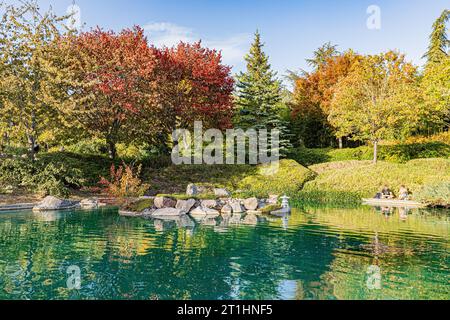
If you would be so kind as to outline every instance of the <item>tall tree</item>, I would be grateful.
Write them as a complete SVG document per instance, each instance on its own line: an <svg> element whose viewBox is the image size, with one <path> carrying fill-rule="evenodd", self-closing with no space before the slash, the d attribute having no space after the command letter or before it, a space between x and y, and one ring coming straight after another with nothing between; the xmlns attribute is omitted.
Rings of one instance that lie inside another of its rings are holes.
<svg viewBox="0 0 450 320"><path fill-rule="evenodd" d="M278 129L280 132L280 153L285 153L290 146L289 135L287 124L282 118L280 114L280 110L282 101L282 87L281 83L276 77L276 73L272 71L268 56L264 53L263 49L264 45L261 41L260 33L257 31L249 53L244 57L247 64L247 70L237 75L237 89L235 102L237 107L237 114L235 120L236 126L245 129L253 128L256 129Z"/></svg>
<svg viewBox="0 0 450 320"><path fill-rule="evenodd" d="M429 64L425 69L425 72L421 82L421 88L424 95L424 109L428 112L428 116L425 119L425 127L429 132L433 132L445 130L448 131L450 127L450 56L446 56L441 62Z"/></svg>
<svg viewBox="0 0 450 320"><path fill-rule="evenodd" d="M423 110L418 102L419 96L417 85L417 69L410 63L406 62L404 56L394 52L390 51L381 55L366 56L354 65L351 72L337 84L331 106L329 120L337 129L339 134L353 137L357 139L369 141L374 144L374 164L377 160L378 144L382 139L395 137L399 135L406 135L411 132L421 118Z"/></svg>
<svg viewBox="0 0 450 320"><path fill-rule="evenodd" d="M111 158L115 158L117 154L116 147L117 142L130 142L138 138L138 132L149 136L157 133L160 128L157 118L162 107L157 90L162 90L159 86L158 78L155 72L157 63L157 52L148 45L143 29L136 27L132 29L126 29L118 33L97 29L61 40L60 46L64 52L73 81L65 91L69 93L68 98L61 110L68 118L79 123L83 129L94 137L105 139L108 145Z"/></svg>
<svg viewBox="0 0 450 320"><path fill-rule="evenodd" d="M315 51L314 52L314 57L306 60L309 66L313 67L316 70L321 66L326 63L327 60L334 57L339 55L340 54L338 50L337 49L338 45L332 45L331 42L327 42Z"/></svg>
<svg viewBox="0 0 450 320"><path fill-rule="evenodd" d="M56 41L60 36L60 32L63 28L62 22L68 17L59 17L50 11L41 14L39 7L35 2L23 1L20 6L10 5L3 8L3 15L0 30L0 59L2 63L2 79L0 83L2 95L2 119L7 122L6 128L15 130L25 135L29 148L31 160L35 158L35 153L39 150L38 137L42 130L58 123L59 116L57 110L58 101L55 96L51 94L51 90L55 87L57 78L64 77L60 68L55 67L53 58Z"/></svg>
<svg viewBox="0 0 450 320"><path fill-rule="evenodd" d="M427 58L428 63L439 63L449 55L450 43L447 34L447 27L446 25L450 18L450 10L447 9L442 12L441 16L437 19L433 25L433 29L430 38L430 44L427 52L424 57Z"/></svg>
<svg viewBox="0 0 450 320"><path fill-rule="evenodd" d="M304 73L298 77L294 83L294 100L291 106L294 128L297 135L297 139L307 146L312 147L318 147L329 146L331 140L336 132L327 119L330 112L330 104L334 94L336 84L342 79L346 77L351 70L352 66L361 58L351 50L341 55L328 58L318 69L310 73ZM339 146L342 147L342 136L337 135L339 142Z"/></svg>
<svg viewBox="0 0 450 320"><path fill-rule="evenodd" d="M433 25L433 30L430 39L430 43L428 51L424 57L428 58L421 84L424 95L425 110L430 111L424 126L428 131L444 130L448 130L450 125L450 41L447 34L447 23L450 18L450 10L447 9L442 12L441 16L437 19Z"/></svg>
<svg viewBox="0 0 450 320"><path fill-rule="evenodd" d="M223 64L221 53L201 46L201 42L190 44L181 42L176 46L166 50L168 61L170 65L168 72L172 79L175 91L170 94L173 99L172 104L174 108L175 114L178 118L176 127L182 126L185 128L189 128L193 126L194 121L202 120L205 127L224 129L230 127L232 123L233 113L233 104L232 93L234 89L234 80L230 74L231 68Z"/></svg>

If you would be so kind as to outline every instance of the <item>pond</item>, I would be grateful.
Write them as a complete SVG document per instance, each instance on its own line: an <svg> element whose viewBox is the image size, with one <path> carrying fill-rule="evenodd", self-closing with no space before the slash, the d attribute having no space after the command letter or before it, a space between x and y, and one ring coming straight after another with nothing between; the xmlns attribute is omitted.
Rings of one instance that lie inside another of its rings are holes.
<svg viewBox="0 0 450 320"><path fill-rule="evenodd" d="M194 222L189 219L167 221L120 217L114 209L50 213L17 212L13 213L0 213L0 299L254 299L450 299L450 267L449 263L450 211L405 210L381 211L370 208L344 209L306 208L293 210L292 215L283 217L261 216L235 216L228 219L208 220Z"/></svg>

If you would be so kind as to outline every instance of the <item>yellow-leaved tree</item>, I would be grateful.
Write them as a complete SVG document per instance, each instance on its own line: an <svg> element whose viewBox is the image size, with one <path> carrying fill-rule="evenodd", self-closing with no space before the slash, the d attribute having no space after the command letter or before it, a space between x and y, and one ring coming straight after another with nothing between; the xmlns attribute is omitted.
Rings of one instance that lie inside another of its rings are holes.
<svg viewBox="0 0 450 320"><path fill-rule="evenodd" d="M329 118L330 123L337 129L338 135L351 137L356 140L370 141L374 147L374 164L378 158L378 143L383 139L402 136L406 136L413 131L417 124L424 116L424 106L420 100L420 95L417 89L417 68L410 63L405 61L405 56L396 52L391 51L377 55L366 56L353 65L351 72L344 78L336 84L335 91L331 104Z"/></svg>

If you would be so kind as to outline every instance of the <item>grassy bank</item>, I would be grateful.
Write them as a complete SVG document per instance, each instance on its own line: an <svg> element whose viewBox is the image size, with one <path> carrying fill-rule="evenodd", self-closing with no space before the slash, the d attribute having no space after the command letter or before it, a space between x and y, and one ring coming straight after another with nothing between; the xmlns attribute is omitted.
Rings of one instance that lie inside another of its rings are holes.
<svg viewBox="0 0 450 320"><path fill-rule="evenodd" d="M345 202L354 203L364 197L373 197L382 185L388 184L395 192L402 185L406 185L411 192L414 199L428 202L439 205L444 205L450 203L450 159L419 159L410 161L406 163L397 163L381 162L375 165L368 161L349 161L328 163L311 166L310 169L318 174L317 178L307 183L300 195L300 199L311 200L328 203L333 202L340 203Z"/></svg>

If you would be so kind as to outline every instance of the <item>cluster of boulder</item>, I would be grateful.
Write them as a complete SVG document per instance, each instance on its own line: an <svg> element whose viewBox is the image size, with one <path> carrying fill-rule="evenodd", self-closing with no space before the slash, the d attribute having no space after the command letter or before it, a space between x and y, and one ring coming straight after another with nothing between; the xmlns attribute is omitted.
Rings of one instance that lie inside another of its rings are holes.
<svg viewBox="0 0 450 320"><path fill-rule="evenodd" d="M188 215L197 220L212 219L220 217L228 217L234 214L260 214L264 208L269 205L276 205L278 202L278 196L272 196L268 199L249 198L245 199L233 199L227 190L214 188L212 193L211 189L190 184L187 189L187 200L177 200L169 196L158 196L153 199L153 206L138 213L134 212L120 211L120 214L126 216L144 216L154 218L178 217ZM203 194L213 194L216 198L215 199L199 200L197 198Z"/></svg>
<svg viewBox="0 0 450 320"><path fill-rule="evenodd" d="M263 207L266 203L254 198L242 200L227 198L223 198L216 200L197 200L193 198L186 200L178 200L168 197L156 197L154 200L154 206L146 210L143 214L153 216L151 217L178 216L188 214L195 218L208 217L218 217L222 214L230 214L237 213L254 212Z"/></svg>

